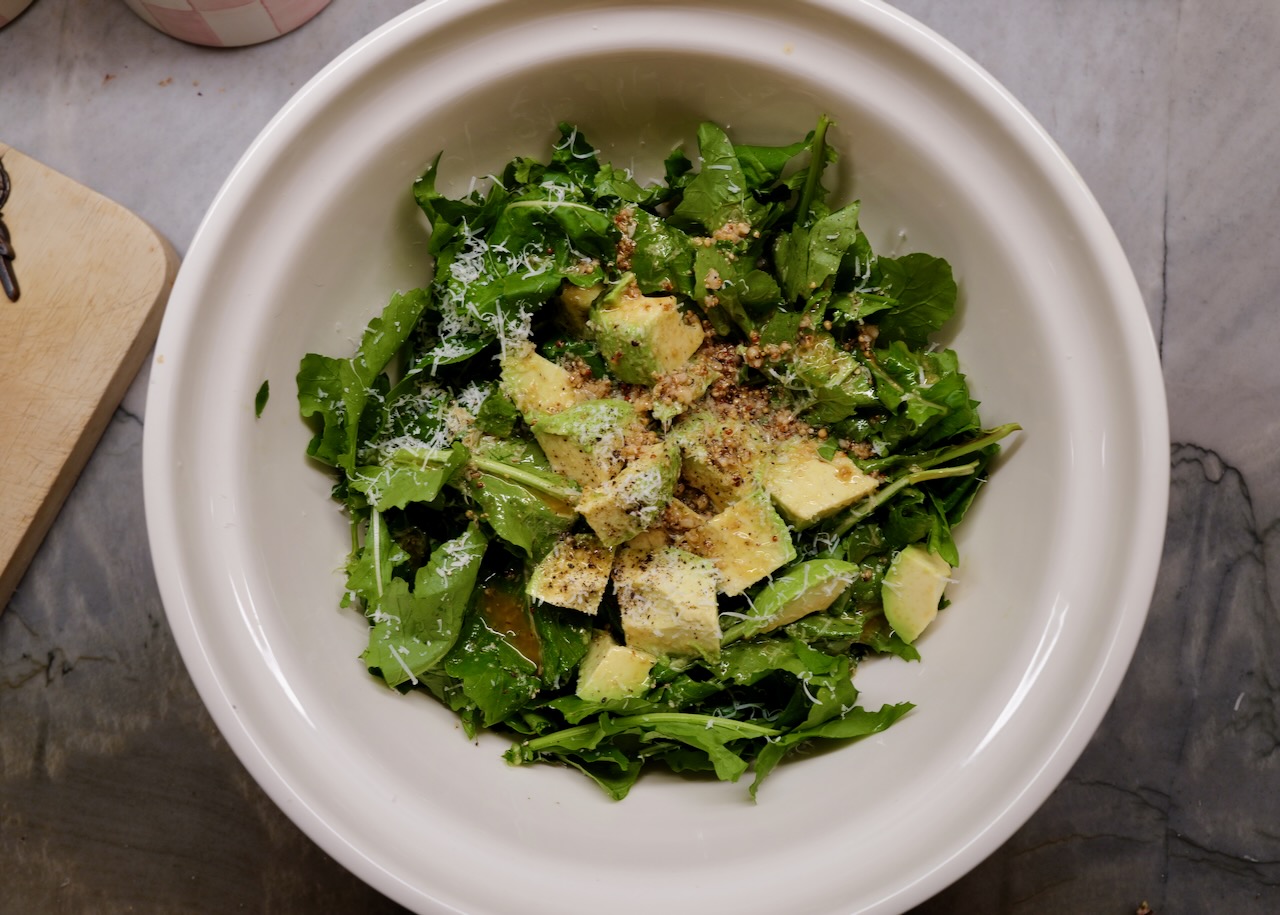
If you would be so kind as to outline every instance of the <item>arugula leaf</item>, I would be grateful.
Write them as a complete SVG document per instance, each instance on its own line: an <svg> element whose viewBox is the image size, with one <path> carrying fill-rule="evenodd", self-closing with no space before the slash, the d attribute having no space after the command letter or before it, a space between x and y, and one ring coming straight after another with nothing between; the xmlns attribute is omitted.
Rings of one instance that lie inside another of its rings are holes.
<svg viewBox="0 0 1280 915"><path fill-rule="evenodd" d="M834 325L843 328L852 326L896 305L894 300L886 296L862 290L836 293L827 304L829 316ZM859 273L856 282L866 282L866 277ZM874 260L874 256L867 263L867 271ZM859 259L859 268L862 263Z"/></svg>
<svg viewBox="0 0 1280 915"><path fill-rule="evenodd" d="M512 401L501 392L498 385L492 384L476 412L475 419L476 428L487 434L504 438L511 436L520 418L519 412Z"/></svg>
<svg viewBox="0 0 1280 915"><path fill-rule="evenodd" d="M433 551L429 563L418 570L412 591L403 579L394 577L384 591L375 614L368 647L362 656L367 666L378 671L388 685L394 687L413 681L442 662L459 637L462 621L471 596L488 541L474 523L460 537L442 544Z"/></svg>
<svg viewBox="0 0 1280 915"><path fill-rule="evenodd" d="M560 757L559 761L576 769L593 780L598 785L614 800L623 800L638 779L645 760L640 757L632 757L622 750L612 746L607 746L595 751L579 751L573 756Z"/></svg>
<svg viewBox="0 0 1280 915"><path fill-rule="evenodd" d="M835 660L835 664L824 672L801 678L802 690L811 703L801 730L812 729L823 723L847 714L855 707L858 695L852 681L852 665L848 655L830 655L797 640L799 653L810 659L810 665L814 666L814 656Z"/></svg>
<svg viewBox="0 0 1280 915"><path fill-rule="evenodd" d="M657 183L642 187L634 178L629 170L620 169L603 163L594 179L591 196L598 202L606 202L614 199L648 209L658 206L671 196L670 188Z"/></svg>
<svg viewBox="0 0 1280 915"><path fill-rule="evenodd" d="M766 744L754 763L755 778L749 789L750 797L755 800L761 784L783 758L806 740L818 738L851 740L883 731L914 708L912 703L905 702L892 705L884 705L874 713L860 707L854 707L844 714L810 729L798 729L773 742Z"/></svg>
<svg viewBox="0 0 1280 915"><path fill-rule="evenodd" d="M898 548L926 539L932 539L934 529L940 520L938 514L927 500L925 493L918 488L908 487L895 499L885 514L883 526L886 537Z"/></svg>
<svg viewBox="0 0 1280 915"><path fill-rule="evenodd" d="M588 267L595 277L583 276L582 268L592 257L603 258L613 250L611 217L589 204L575 180L588 180L599 165L575 158L580 139L566 137L558 174L563 183L548 179L515 195L495 187L489 198L501 201L498 207L486 201L482 213L492 224L476 226L464 221L438 249L433 287L436 303L431 338L419 357L433 368L470 360L495 341L527 338L531 319L568 277L579 283L604 278L598 265Z"/></svg>
<svg viewBox="0 0 1280 915"><path fill-rule="evenodd" d="M449 676L459 680L462 693L479 714L485 727L492 727L516 712L538 694L540 683L535 663L526 657L505 638L486 624L481 614L473 610L467 616L461 634L444 661L444 670Z"/></svg>
<svg viewBox="0 0 1280 915"><path fill-rule="evenodd" d="M610 238L614 225L608 214L586 205L566 201L547 208L551 218L563 231L573 249L603 259L611 255L615 247Z"/></svg>
<svg viewBox="0 0 1280 915"><path fill-rule="evenodd" d="M453 437L448 430L448 416L456 401L455 395L447 389L425 378L421 368L413 368L382 398L381 418L377 425L376 441L369 435L361 434L362 444L366 446L359 456L366 460L370 448L385 441L400 438L445 442Z"/></svg>
<svg viewBox="0 0 1280 915"><path fill-rule="evenodd" d="M557 167L578 184L582 186L589 186L600 169L597 152L575 126L562 122L558 126L562 139L552 146L551 168Z"/></svg>
<svg viewBox="0 0 1280 915"><path fill-rule="evenodd" d="M966 380L959 370L958 359L953 351L913 352L900 340L879 351L869 366L877 378L877 393L884 406L896 411L907 420L907 431L925 446L980 429L976 402L970 399Z"/></svg>
<svg viewBox="0 0 1280 915"><path fill-rule="evenodd" d="M672 212L672 220L685 227L699 227L709 236L728 224L739 223L751 224L760 207L748 198L747 180L735 154L733 145L723 130L714 124L707 122L699 126L697 136L702 163L697 175L684 187L682 199Z"/></svg>
<svg viewBox="0 0 1280 915"><path fill-rule="evenodd" d="M650 716L651 722L645 732L644 739L650 741L663 738L681 743L700 751L706 755L719 779L729 781L736 781L748 769L748 762L728 745L744 737L734 720L712 716L694 716L692 720L675 719L673 715L682 713L673 713L669 716L655 714Z"/></svg>
<svg viewBox="0 0 1280 915"><path fill-rule="evenodd" d="M768 191L780 178L783 171L791 160L805 151L809 150L815 134L811 131L805 139L783 146L766 146L733 144L734 154L741 168L748 187L753 191L762 192Z"/></svg>
<svg viewBox="0 0 1280 915"><path fill-rule="evenodd" d="M346 564L346 595L343 606L358 598L368 615L375 613L394 577L395 568L409 557L390 536L385 520L375 509L369 520L364 543L352 552Z"/></svg>
<svg viewBox="0 0 1280 915"><path fill-rule="evenodd" d="M264 380L258 390L255 396L254 406L255 418L260 418L269 398L270 391L269 386L269 380Z"/></svg>
<svg viewBox="0 0 1280 915"><path fill-rule="evenodd" d="M479 473L464 477L465 492L483 509L483 519L502 540L516 547L532 559L539 559L549 551L559 536L571 527L576 517L575 512L551 505L548 500L526 485L491 473Z"/></svg>
<svg viewBox="0 0 1280 915"><path fill-rule="evenodd" d="M308 447L308 455L333 466L353 469L360 440L360 420L373 389L374 381L405 343L429 301L428 292L418 289L403 294L397 293L379 316L372 319L364 333L354 358L344 360L313 354L304 355L297 378L301 414L305 418L319 416L321 426Z"/></svg>
<svg viewBox="0 0 1280 915"><path fill-rule="evenodd" d="M820 291L829 292L835 277L850 250L857 256L862 237L858 224L860 204L855 202L815 220L811 225L798 224L789 232L780 234L775 242L774 253L783 292L788 302L808 301Z"/></svg>
<svg viewBox="0 0 1280 915"><path fill-rule="evenodd" d="M799 410L810 422L825 424L835 423L849 416L860 408L879 404L879 392L872 375L859 358L841 348L828 333L812 333L814 342L810 346L793 350L792 365L795 376L805 387L812 399Z"/></svg>
<svg viewBox="0 0 1280 915"><path fill-rule="evenodd" d="M673 291L687 297L693 297L692 275L694 264L694 251L692 239L689 235L645 210L634 210L632 217L634 226L631 237L634 247L630 256L630 268L641 291L646 294Z"/></svg>
<svg viewBox="0 0 1280 915"><path fill-rule="evenodd" d="M452 199L440 194L435 188L442 153L438 153L429 167L413 184L414 201L428 218L433 230L431 254L437 254L440 245L452 238L456 226L461 223L478 224L482 221L479 217L483 210L482 201Z"/></svg>
<svg viewBox="0 0 1280 915"><path fill-rule="evenodd" d="M698 247L695 257L695 297L705 305L704 309L710 317L712 311L725 316L745 334L750 334L754 329L754 323L746 311L741 299L742 293L747 292L746 280L741 276L735 263L730 261L725 252L718 247Z"/></svg>
<svg viewBox="0 0 1280 915"><path fill-rule="evenodd" d="M778 671L784 671L798 678L814 673L807 660L799 656L797 646L803 643L784 637L771 638L734 642L722 650L719 660L711 669L719 679L742 685L751 685ZM824 662L819 662L824 668L823 672L830 667Z"/></svg>
<svg viewBox="0 0 1280 915"><path fill-rule="evenodd" d="M507 759L516 764L532 762L549 753L558 756L583 750L593 750L607 740L626 734L638 735L646 741L664 738L694 747L705 752L721 778L736 780L747 767L747 763L727 745L736 740L775 736L779 733L776 729L754 723L716 716L679 712L654 712L615 718L602 713L594 723L579 725L518 743L508 753Z"/></svg>
<svg viewBox="0 0 1280 915"><path fill-rule="evenodd" d="M381 465L357 467L348 478L350 488L365 494L370 504L380 512L393 508L402 508L413 502L429 503L435 500L441 489L468 462L469 450L459 443L447 450L438 452L423 450L400 449L392 453Z"/></svg>
<svg viewBox="0 0 1280 915"><path fill-rule="evenodd" d="M787 311L784 307L780 307L771 314L766 322L760 328L760 345L777 345L785 343L789 346L793 345L801 335L803 322L805 317L804 313Z"/></svg>
<svg viewBox="0 0 1280 915"><path fill-rule="evenodd" d="M333 358L315 354L306 354L302 359L296 380L301 415L305 418L318 417L320 426L307 448L307 455L333 467L354 464L359 417L367 399L367 389L357 376L350 360Z"/></svg>
<svg viewBox="0 0 1280 915"><path fill-rule="evenodd" d="M926 494L930 505L935 514L935 519L929 530L928 545L930 551L936 553L954 568L960 564L959 552L952 534L951 523L948 517L944 503L931 491Z"/></svg>
<svg viewBox="0 0 1280 915"><path fill-rule="evenodd" d="M539 184L547 170L547 166L532 157L517 156L508 163L502 172L501 181L504 189L517 191L527 186Z"/></svg>
<svg viewBox="0 0 1280 915"><path fill-rule="evenodd" d="M541 649L540 670L543 686L553 690L559 689L569 682L586 652L591 638L591 626L581 619L576 619L547 605L540 605L532 614L534 626Z"/></svg>
<svg viewBox="0 0 1280 915"><path fill-rule="evenodd" d="M921 253L912 253L899 258L878 258L875 262L872 282L887 296L897 302L896 306L879 315L880 342L885 343L900 341L914 349L927 344L929 335L938 330L954 315L957 298L957 288L950 265L944 259Z"/></svg>

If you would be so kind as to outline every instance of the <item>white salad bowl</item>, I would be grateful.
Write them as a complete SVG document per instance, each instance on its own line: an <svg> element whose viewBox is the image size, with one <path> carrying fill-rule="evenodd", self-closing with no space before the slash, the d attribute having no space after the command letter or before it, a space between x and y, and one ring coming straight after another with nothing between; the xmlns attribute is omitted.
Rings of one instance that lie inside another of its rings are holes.
<svg viewBox="0 0 1280 915"><path fill-rule="evenodd" d="M701 0L604 4L582 0L506 3L449 0L416 7L345 52L292 99L245 154L208 212L174 287L152 370L145 443L147 515L157 574L173 632L206 705L240 759L280 807L334 858L390 897L419 912L499 915L568 912L899 912L942 889L999 847L1054 789L1086 744L1117 689L1144 622L1161 550L1168 480L1166 408L1156 354L1139 291L1111 227L1077 174L1035 121L977 65L905 15L873 0ZM866 707L908 699L918 708L882 735L783 763L752 804L738 785L648 773L621 803L566 768L506 766L502 736L465 740L453 715L423 694L397 695L368 676L357 659L368 629L358 612L338 608L349 526L329 498L330 479L303 457L310 431L297 414L293 377L304 352L343 354L393 291L425 284L429 272L424 225L409 195L412 181L441 149L444 189L458 193L517 154L545 156L559 120L577 123L607 160L653 175L674 143L692 145L697 122L715 119L742 142L779 143L802 137L822 112L834 117L833 202L861 198L864 228L877 252L927 251L950 259L961 287L960 313L944 341L958 350L987 424L1023 424L962 528L952 603L920 642L921 663L880 658L856 674ZM258 419L254 395L266 379L272 396Z"/></svg>

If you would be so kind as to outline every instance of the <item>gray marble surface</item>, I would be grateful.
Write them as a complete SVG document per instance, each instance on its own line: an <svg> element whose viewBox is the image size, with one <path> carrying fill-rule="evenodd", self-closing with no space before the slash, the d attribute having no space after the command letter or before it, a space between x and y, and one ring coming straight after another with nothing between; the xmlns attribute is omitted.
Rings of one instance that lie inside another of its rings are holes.
<svg viewBox="0 0 1280 915"><path fill-rule="evenodd" d="M1156 913L1280 912L1280 380L1280 256L1280 103L1280 13L1270 0L899 0L897 5L947 36L1014 92L1064 148L1095 192L1131 258L1159 342L1170 399L1172 492L1163 564L1147 628L1113 708L1068 778L1019 832L975 870L916 911L924 913L1133 913L1145 899ZM153 578L142 510L141 447L145 377L132 388L0 622L0 912L399 912L314 847L266 798L223 743L191 685L167 627ZM303 29L269 45L230 52L191 48L152 31L116 0L41 0L0 35L0 137L141 214L183 251L227 171L267 120L303 82L351 42L410 5L410 0L339 0Z"/></svg>

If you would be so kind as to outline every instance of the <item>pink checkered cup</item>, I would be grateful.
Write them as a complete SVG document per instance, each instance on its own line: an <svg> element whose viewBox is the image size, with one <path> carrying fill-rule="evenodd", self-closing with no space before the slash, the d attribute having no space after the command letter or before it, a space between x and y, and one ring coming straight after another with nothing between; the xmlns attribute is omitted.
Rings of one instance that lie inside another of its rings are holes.
<svg viewBox="0 0 1280 915"><path fill-rule="evenodd" d="M304 24L329 4L330 0L125 0L128 6L151 26L175 38L195 44L216 47L234 47L254 44L274 39Z"/></svg>

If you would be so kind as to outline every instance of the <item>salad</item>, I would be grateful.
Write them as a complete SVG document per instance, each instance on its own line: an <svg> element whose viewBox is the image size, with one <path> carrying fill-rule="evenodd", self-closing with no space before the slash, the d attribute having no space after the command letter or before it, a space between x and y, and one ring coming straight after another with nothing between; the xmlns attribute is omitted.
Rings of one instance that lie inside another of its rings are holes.
<svg viewBox="0 0 1280 915"><path fill-rule="evenodd" d="M852 675L860 658L887 654L918 661L915 641L935 617L959 557L953 536L1011 425L984 429L955 354L929 342L955 311L957 288L947 261L925 254L876 256L858 225L859 204L830 205L822 176L835 157L825 116L805 138L786 146L743 145L709 122L698 128L696 161L678 148L665 160L665 181L642 184L628 171L608 164L577 128L563 124L546 162L520 156L458 200L436 191L440 156L412 188L429 225L435 275L421 288L397 294L365 330L354 355L305 355L297 377L300 408L315 430L306 453L329 468L352 528L343 605L362 611L371 626L362 664L397 691L426 690L457 714L468 737L488 728L510 735L509 763L560 763L581 770L615 799L623 799L647 765L735 781L751 770L750 796L785 756L815 742L849 740L884 730L910 711L910 703L860 707Z"/></svg>

